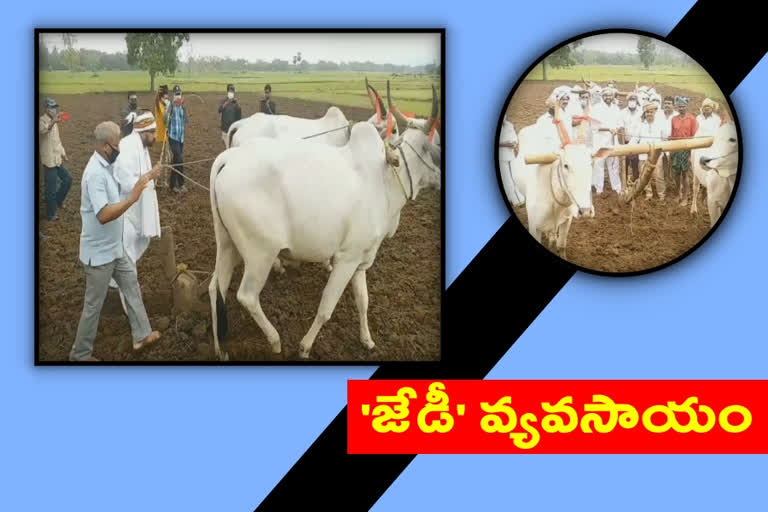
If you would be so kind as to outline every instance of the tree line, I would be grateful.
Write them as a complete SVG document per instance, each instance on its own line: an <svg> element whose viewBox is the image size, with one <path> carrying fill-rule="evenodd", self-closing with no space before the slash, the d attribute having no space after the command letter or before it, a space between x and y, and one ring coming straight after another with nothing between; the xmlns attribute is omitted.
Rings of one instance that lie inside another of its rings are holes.
<svg viewBox="0 0 768 512"><path fill-rule="evenodd" d="M211 72L235 72L296 71L300 72L319 71L331 72L336 71L371 72L440 74L441 66L434 64L417 66L374 63L370 61L360 62L338 62L320 59L316 63L305 60L298 60L295 64L291 61L277 58L270 61L258 60L254 62L248 60L216 57L192 57L184 61L177 59L177 70L194 73ZM111 71L137 71L143 69L139 64L129 64L127 52L109 53L88 49L60 49L55 45L51 51L41 42L39 49L39 70L44 71L88 71L92 72Z"/></svg>

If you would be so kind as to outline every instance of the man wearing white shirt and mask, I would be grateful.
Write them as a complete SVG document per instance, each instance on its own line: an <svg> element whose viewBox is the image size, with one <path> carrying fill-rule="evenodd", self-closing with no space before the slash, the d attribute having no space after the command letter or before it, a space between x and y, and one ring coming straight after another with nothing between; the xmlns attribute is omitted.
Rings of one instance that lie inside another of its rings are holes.
<svg viewBox="0 0 768 512"><path fill-rule="evenodd" d="M499 159L501 178L508 198L514 207L523 204L523 197L516 186L513 175L513 169L519 150L519 145L518 138L508 112L503 121L499 141Z"/></svg>
<svg viewBox="0 0 768 512"><path fill-rule="evenodd" d="M664 140L668 139L670 133L666 128L666 123L657 122L655 116L658 109L657 103L652 101L647 103L643 108L643 118L639 126L638 132L636 136L631 138L630 144L657 144ZM655 167L652 173L652 177L655 183L657 194L661 201L665 201L666 188L666 184L663 171L659 166L661 153L656 162L651 162ZM651 181L649 182L645 189L646 200L650 200L653 194ZM646 153L639 154L639 166L641 170L648 157Z"/></svg>
<svg viewBox="0 0 768 512"><path fill-rule="evenodd" d="M630 93L627 97L627 108L623 110L623 116L620 123L620 127L624 132L625 141L629 141L633 136L637 135L642 118L642 110L639 106L638 101L638 95L634 93ZM639 175L639 165L638 155L630 155L626 156L627 170L628 177L636 180Z"/></svg>
<svg viewBox="0 0 768 512"><path fill-rule="evenodd" d="M155 142L156 126L153 114L148 111L139 112L134 121L132 133L120 140L119 153L114 165L115 178L120 186L120 194L123 199L127 198L131 191L142 175L152 172L159 173L160 163L152 167L148 149ZM123 233L123 242L125 253L130 264L136 269L139 260L147 248L152 238L159 237L161 233L157 197L154 180L151 180L139 198L124 214ZM116 288L117 284L113 278L110 282L110 287ZM121 291L120 296L125 310L125 300Z"/></svg>
<svg viewBox="0 0 768 512"><path fill-rule="evenodd" d="M613 103L615 92L612 88L608 87L602 90L602 102L597 104L592 108L591 115L598 123L593 126L593 148L612 147L616 144L615 136L620 125L620 112L617 106ZM605 158L595 158L593 164L593 178L592 183L599 195L603 193L605 175L604 166L607 167L611 187L617 194L621 195L621 182L619 174L619 164L618 157L613 156Z"/></svg>

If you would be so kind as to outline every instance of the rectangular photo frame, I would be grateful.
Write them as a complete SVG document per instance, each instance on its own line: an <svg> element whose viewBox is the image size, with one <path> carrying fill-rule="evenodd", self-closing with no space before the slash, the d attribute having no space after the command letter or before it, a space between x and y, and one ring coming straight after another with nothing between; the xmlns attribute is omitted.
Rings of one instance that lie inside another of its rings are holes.
<svg viewBox="0 0 768 512"><path fill-rule="evenodd" d="M445 280L445 113L445 28L154 29L35 28L35 35L35 365L359 365L440 362Z"/></svg>

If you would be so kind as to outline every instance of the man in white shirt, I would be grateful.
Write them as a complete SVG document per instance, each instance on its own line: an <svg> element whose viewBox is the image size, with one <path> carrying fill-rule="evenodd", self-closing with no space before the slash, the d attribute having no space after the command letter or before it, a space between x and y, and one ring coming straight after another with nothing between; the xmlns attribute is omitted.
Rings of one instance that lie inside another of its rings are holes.
<svg viewBox="0 0 768 512"><path fill-rule="evenodd" d="M523 204L523 197L516 186L513 176L513 169L519 150L519 144L517 135L508 111L503 121L499 141L499 160L501 177L507 197L514 207Z"/></svg>
<svg viewBox="0 0 768 512"><path fill-rule="evenodd" d="M664 140L668 139L670 132L666 130L666 123L661 123L657 122L655 116L659 106L654 102L648 102L643 109L643 118L639 126L638 132L636 136L631 138L630 144L657 144ZM666 183L663 171L659 166L661 154L660 153L656 161L649 163L654 166L652 173L652 177L655 182L656 190L658 196L661 201L665 201L666 189ZM652 185L649 181L645 189L646 200L650 200L653 196ZM642 152L639 156L639 161L640 169L644 165L648 158L648 154Z"/></svg>
<svg viewBox="0 0 768 512"><path fill-rule="evenodd" d="M620 121L620 129L623 129L625 144L634 136L637 135L642 117L642 110L639 106L638 101L638 96L635 92L627 94L627 108L622 111L623 115ZM627 165L627 172L629 178L636 179L639 175L639 161L637 155L630 155L626 157Z"/></svg>
<svg viewBox="0 0 768 512"><path fill-rule="evenodd" d="M611 88L604 88L602 92L602 102L595 104L590 114L597 122L593 127L593 149L604 147L612 147L617 143L615 138L620 122L620 112L614 102L615 91ZM604 166L607 167L611 187L617 194L621 195L621 183L619 173L619 164L618 157L613 156L605 158L595 158L593 164L593 176L592 183L598 195L603 193L605 175Z"/></svg>
<svg viewBox="0 0 768 512"><path fill-rule="evenodd" d="M574 136L571 116L567 115L566 110L568 106L570 88L566 86L560 86L554 90L548 98L545 103L548 108L547 112L543 114L537 119L536 126L537 133L541 134L542 140L546 144L550 151L554 151L562 145L563 141L557 125L554 122L554 118L555 108L559 108L559 114L560 124L565 135L569 140L573 140Z"/></svg>
<svg viewBox="0 0 768 512"><path fill-rule="evenodd" d="M153 114L148 111L138 112L133 122L133 130L131 134L122 138L119 145L119 154L114 165L114 175L121 187L121 199L126 199L130 191L143 175L152 172L159 173L160 165L152 166L148 149L155 142L156 124ZM148 246L151 238L161 237L157 195L154 186L154 180L150 180L148 185L139 199L126 210L124 217L123 243L127 260L136 271L138 262ZM125 310L126 304L124 294L120 293L120 297ZM117 284L113 278L109 283L111 287L116 288Z"/></svg>
<svg viewBox="0 0 768 512"><path fill-rule="evenodd" d="M674 106L674 98L671 96L664 96L662 106L663 111L656 115L657 122L664 123L666 132L671 135L671 122L673 117L679 115ZM665 177L671 177L671 160L669 152L663 152L663 164Z"/></svg>
<svg viewBox="0 0 768 512"><path fill-rule="evenodd" d="M707 136L714 136L719 128L722 120L718 114L713 112L718 109L718 104L707 97L702 104L702 113L697 116L698 130L698 136L706 137Z"/></svg>

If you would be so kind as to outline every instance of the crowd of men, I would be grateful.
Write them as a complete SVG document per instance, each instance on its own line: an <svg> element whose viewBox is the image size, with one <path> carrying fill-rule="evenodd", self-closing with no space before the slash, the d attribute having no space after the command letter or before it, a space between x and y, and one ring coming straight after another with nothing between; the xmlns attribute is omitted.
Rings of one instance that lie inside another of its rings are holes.
<svg viewBox="0 0 768 512"><path fill-rule="evenodd" d="M155 97L153 109L139 109L135 92L129 93L127 106L120 112L118 122L104 121L95 126L93 151L82 174L80 205L81 227L79 256L86 278L85 299L75 339L69 354L70 361L99 361L92 354L102 307L110 287L117 289L131 329L134 350L140 350L160 339L160 332L152 330L143 302L137 276L137 264L152 240L161 234L156 186L161 186L164 167L172 169L168 176L168 186L173 193L184 194L187 190L184 183L183 150L189 117L180 86L174 85L171 99L167 85L161 85ZM58 220L57 209L62 208L72 184L71 174L63 165L68 159L59 135L58 125L63 119L55 98L45 98L39 122L39 151L44 177L45 215L50 223ZM234 84L227 84L227 98L220 102L218 111L221 116L221 129L224 136L232 123L242 118L242 110L236 98ZM268 83L259 109L266 114L278 114L271 96L271 87Z"/></svg>
<svg viewBox="0 0 768 512"><path fill-rule="evenodd" d="M594 82L555 88L545 102L547 111L536 120L537 132L550 141L553 149L561 146L563 134L571 140L576 140L582 120L589 123L586 144L592 148L611 147L620 144L636 144L688 138L699 136L714 136L719 126L728 122L727 114L718 103L708 98L703 99L700 113L696 115L690 112L690 98L685 96L661 96L653 86L639 86L629 93L619 93L613 81L602 87ZM667 188L665 169L669 170L678 194L677 199L681 206L686 206L691 189L692 167L690 150L663 152L655 164L651 182L645 189L646 200L652 200L654 187L660 201L665 201ZM603 196L606 169L612 191L621 195L621 186L619 157L612 156L604 158L593 158L593 193ZM510 172L520 148L509 111L504 118L499 144L501 172ZM627 174L629 179L637 179L642 165L648 158L647 154L626 156ZM510 198L513 205L520 205L523 201L512 180ZM558 116L565 132L559 131L555 124L555 109L559 109Z"/></svg>

